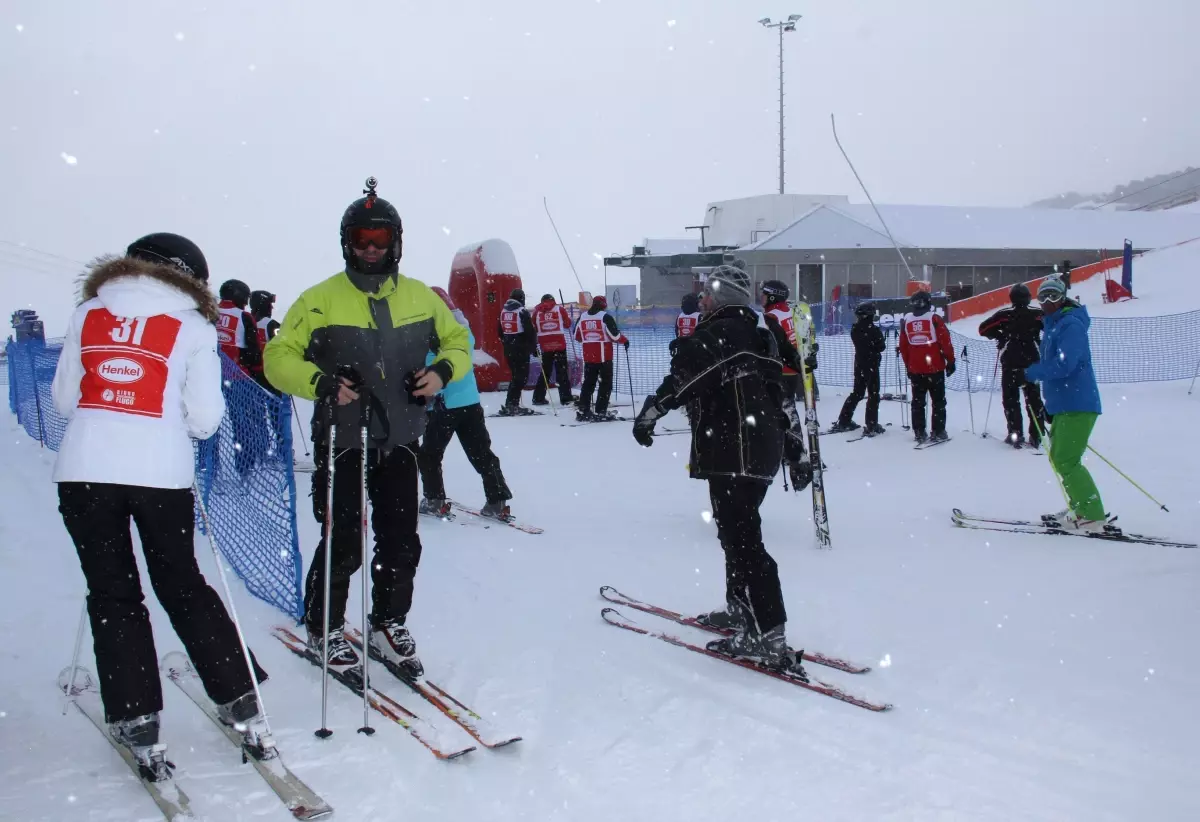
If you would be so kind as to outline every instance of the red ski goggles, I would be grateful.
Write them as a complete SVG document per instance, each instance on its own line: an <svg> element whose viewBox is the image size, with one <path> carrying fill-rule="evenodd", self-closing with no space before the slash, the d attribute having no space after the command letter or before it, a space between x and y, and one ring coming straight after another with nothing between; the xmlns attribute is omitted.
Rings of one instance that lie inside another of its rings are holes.
<svg viewBox="0 0 1200 822"><path fill-rule="evenodd" d="M352 247L358 250L366 250L370 245L382 250L389 249L393 244L395 236L393 228L385 227L355 227L351 229L350 240Z"/></svg>

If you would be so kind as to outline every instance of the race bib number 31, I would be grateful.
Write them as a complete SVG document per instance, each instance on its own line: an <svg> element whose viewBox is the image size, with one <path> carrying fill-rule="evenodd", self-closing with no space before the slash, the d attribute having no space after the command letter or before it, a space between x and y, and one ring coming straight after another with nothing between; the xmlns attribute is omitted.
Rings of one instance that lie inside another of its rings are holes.
<svg viewBox="0 0 1200 822"><path fill-rule="evenodd" d="M146 318L127 318L114 316L106 309L93 309L86 315L81 333L81 358L85 373L81 383L81 397L78 407L108 410L142 416L161 418L168 373L168 360L174 347L181 323L176 319L163 315Z"/></svg>

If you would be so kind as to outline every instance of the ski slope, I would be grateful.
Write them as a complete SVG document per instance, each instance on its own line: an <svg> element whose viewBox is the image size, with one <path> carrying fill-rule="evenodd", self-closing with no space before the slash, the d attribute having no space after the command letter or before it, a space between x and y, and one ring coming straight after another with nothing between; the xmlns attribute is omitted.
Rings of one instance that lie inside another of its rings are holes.
<svg viewBox="0 0 1200 822"><path fill-rule="evenodd" d="M553 416L488 420L521 519L547 529L536 537L505 528L421 520L424 552L410 624L431 677L523 741L500 751L478 750L453 763L438 762L400 728L373 714L376 736L361 736L361 702L331 684L331 739L318 741L320 672L291 655L267 634L280 617L237 587L236 601L252 645L272 677L263 693L288 764L346 820L688 820L1081 820L1110 822L1200 819L1194 698L1200 674L1195 635L1200 619L1200 551L959 530L950 525L950 508L1024 517L1063 507L1045 458L969 434L968 396L950 393L950 443L918 453L899 426L899 405L885 402L880 414L890 433L875 440L847 444L839 434L822 438L834 550L812 548L810 496L772 487L763 509L765 540L781 566L792 643L874 666L862 677L809 667L856 694L894 703L894 711L878 715L602 623L597 588L606 583L642 599L694 614L722 604L723 564L703 484L686 478L687 436L660 436L652 449L638 447L625 423L565 428ZM0 453L0 818L25 822L128 822L160 819L156 808L110 747L81 715L63 714L52 684L70 656L84 583L56 506L51 460L6 417ZM1090 459L1106 503L1129 530L1195 540L1200 534L1200 477L1194 468L1200 395L1186 396L1186 383L1101 386L1105 410L1092 443L1172 508L1165 515L1102 464ZM202 819L287 820L288 814L201 713L167 682L163 737ZM447 452L447 489L466 504L482 502L480 483L456 445ZM379 673L375 682L408 707L466 739L433 710ZM161 656L180 647L153 598L148 598ZM309 555L318 537L301 475L301 542ZM827 427L843 397L827 388L819 413ZM701 639L688 630L627 610L640 623ZM203 537L196 550L210 582L217 580ZM975 423L982 427L987 395L973 395ZM1003 432L998 396L989 419L993 436ZM357 621L357 577L348 611ZM659 428L684 424L674 413Z"/></svg>

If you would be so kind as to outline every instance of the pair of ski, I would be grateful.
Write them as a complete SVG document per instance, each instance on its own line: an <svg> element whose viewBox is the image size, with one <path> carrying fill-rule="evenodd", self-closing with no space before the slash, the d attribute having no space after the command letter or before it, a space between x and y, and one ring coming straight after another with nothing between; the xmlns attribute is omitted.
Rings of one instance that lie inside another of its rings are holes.
<svg viewBox="0 0 1200 822"><path fill-rule="evenodd" d="M214 703L209 699L197 674L185 655L175 651L162 659L161 670L218 727L229 742L240 751L243 761L250 763L295 819L306 820L319 819L333 814L333 808L289 770L277 748L267 752L247 747L240 732L221 721ZM173 773L171 778L155 780L139 765L130 749L116 740L109 731L99 693L87 669L79 668L76 672L76 686L60 682L60 688L113 746L142 784L167 820L191 820L196 818L191 811L190 798Z"/></svg>
<svg viewBox="0 0 1200 822"><path fill-rule="evenodd" d="M497 731L483 717L435 683L425 678L411 679L392 663L381 656L373 649L369 649L371 659L382 665L399 681L432 705L480 744L491 749L504 747L520 740L520 736L508 736ZM436 727L375 687L367 685L367 703L377 712L399 725L440 760L456 759L477 749L474 745L460 746L447 742ZM307 643L286 627L274 626L271 632L293 653L320 669L322 660L312 652ZM329 669L329 675L361 699L364 688L362 669L339 672ZM364 648L364 637L355 628L346 630L346 638L362 652Z"/></svg>
<svg viewBox="0 0 1200 822"><path fill-rule="evenodd" d="M427 513L423 515L451 523L456 517L454 512L463 513L473 517L485 524L495 523L507 526L526 533L535 535L545 532L542 528L522 523L511 517L503 518L484 515L481 510L468 507L450 499L452 513L447 514Z"/></svg>
<svg viewBox="0 0 1200 822"><path fill-rule="evenodd" d="M579 427L598 423L617 422L631 422L631 419L619 416L606 417L608 416L582 420L577 420L573 422L561 423L560 427Z"/></svg>
<svg viewBox="0 0 1200 822"><path fill-rule="evenodd" d="M1124 532L1116 529L1100 532L1081 531L1070 527L1056 527L1040 521L995 518L965 513L956 507L952 512L952 522L959 527L969 529L1016 533L1082 537L1115 542L1136 543L1184 548L1198 548L1197 544L1176 541L1159 537Z"/></svg>
<svg viewBox="0 0 1200 822"><path fill-rule="evenodd" d="M872 702L845 692L838 686L815 679L807 679L785 670L775 669L751 660L732 656L711 650L702 645L694 644L668 633L641 627L615 609L607 607L600 612L605 622L616 627L659 639L670 644L749 669L814 692L875 712L887 711L892 708L892 704ZM733 632L702 623L693 618L658 606L643 602L622 593L610 586L602 586L600 596L610 603L626 606L682 625L729 637ZM872 670L867 666L862 666L817 652L794 650L790 652L804 661L852 674L864 674Z"/></svg>
<svg viewBox="0 0 1200 822"><path fill-rule="evenodd" d="M485 415L489 418L515 418L535 416L543 416L544 412L531 409L520 406L515 413L502 413L498 412Z"/></svg>
<svg viewBox="0 0 1200 822"><path fill-rule="evenodd" d="M913 446L914 450L925 450L951 441L950 436L942 439L933 439L931 438L918 442Z"/></svg>

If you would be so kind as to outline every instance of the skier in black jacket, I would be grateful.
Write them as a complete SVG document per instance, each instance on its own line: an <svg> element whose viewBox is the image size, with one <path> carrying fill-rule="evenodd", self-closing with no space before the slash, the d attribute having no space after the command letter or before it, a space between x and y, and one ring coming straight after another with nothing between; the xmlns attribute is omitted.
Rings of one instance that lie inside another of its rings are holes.
<svg viewBox="0 0 1200 822"><path fill-rule="evenodd" d="M785 436L791 424L784 411L779 354L775 338L748 304L752 301L750 281L744 271L733 266L719 266L709 277L702 304L705 314L694 334L671 342L671 369L654 395L648 397L634 424L634 436L641 445L652 446L655 421L672 409L688 404L694 414L690 459L691 478L708 480L713 513L726 559L726 608L700 617L704 622L734 629L734 635L709 643L709 648L720 653L753 659L774 667L787 668L803 676L799 661L788 650L785 634L786 615L777 566L763 545L759 508L784 456L797 489L809 485L813 473L801 439Z"/></svg>
<svg viewBox="0 0 1200 822"><path fill-rule="evenodd" d="M530 314L525 307L525 295L523 289L517 288L512 291L501 312L498 325L504 354L511 373L511 378L505 404L497 413L501 416L512 416L534 412L520 407L522 393L528 380L530 369L530 360L537 348L537 331Z"/></svg>
<svg viewBox="0 0 1200 822"><path fill-rule="evenodd" d="M1003 406L1008 428L1008 442L1018 449L1025 443L1020 398L1021 390L1024 389L1026 409L1029 416L1029 443L1035 448L1040 445L1039 428L1045 429L1046 417L1038 384L1026 380L1024 370L1040 360L1039 348L1042 329L1042 312L1030 307L1031 293L1025 284L1019 283L1010 290L1011 307L998 311L979 325L979 335L997 341L999 349Z"/></svg>
<svg viewBox="0 0 1200 822"><path fill-rule="evenodd" d="M831 433L853 430L859 427L852 418L859 402L866 396L867 400L864 436L873 436L885 433L885 429L877 423L880 399L880 367L882 354L886 347L884 335L875 322L876 311L872 302L859 303L855 310L857 319L850 333L855 352L853 389L843 405L838 419L830 429Z"/></svg>

